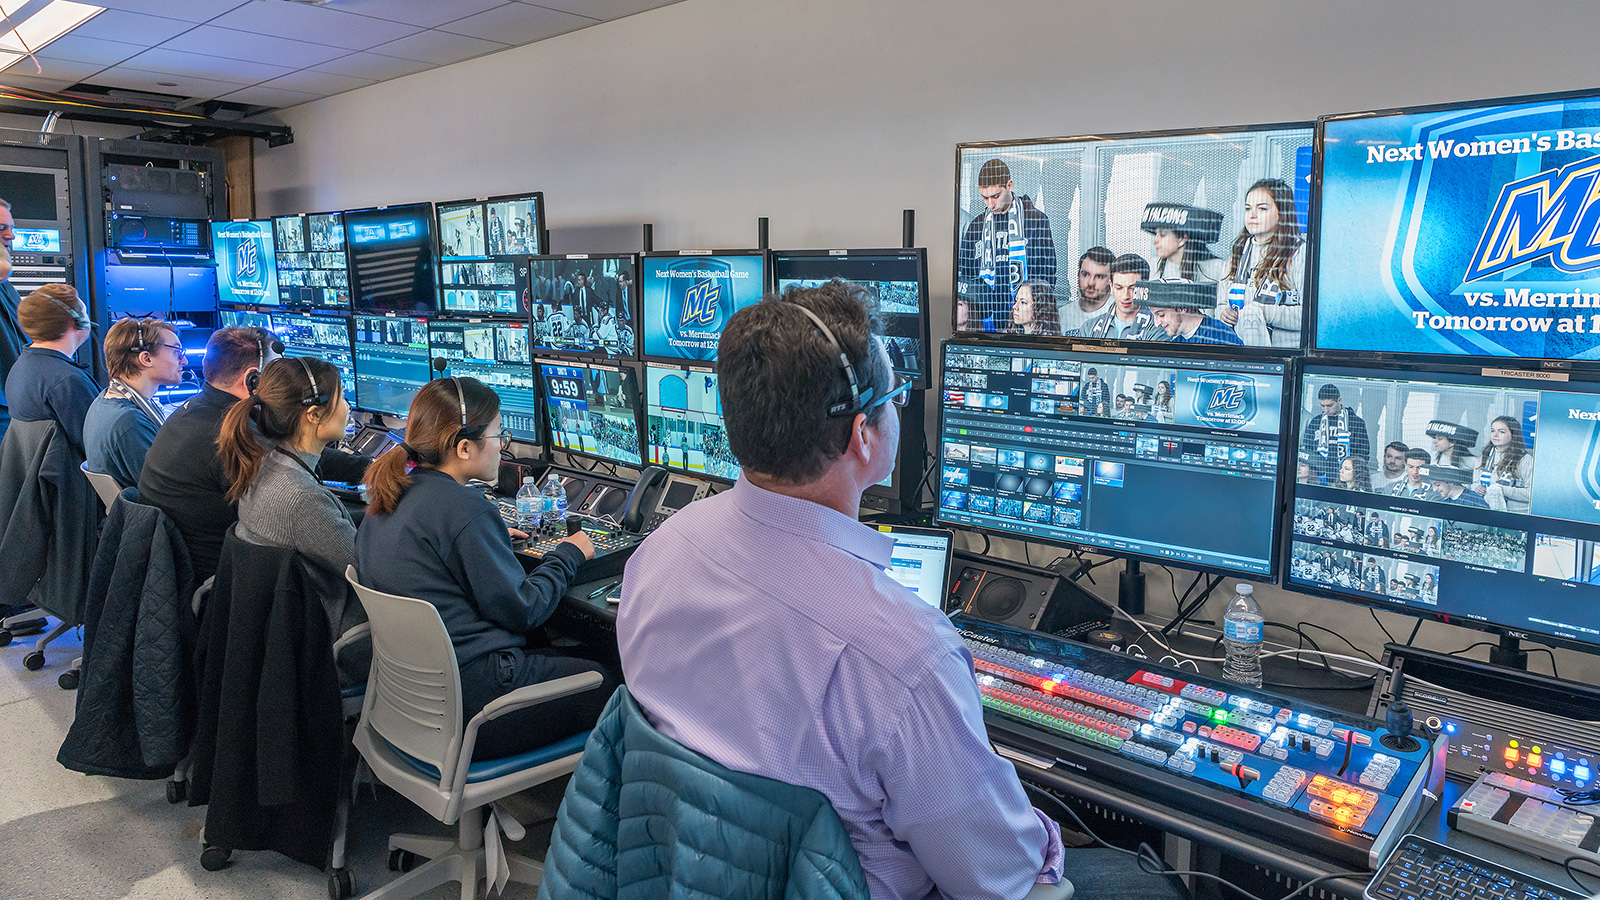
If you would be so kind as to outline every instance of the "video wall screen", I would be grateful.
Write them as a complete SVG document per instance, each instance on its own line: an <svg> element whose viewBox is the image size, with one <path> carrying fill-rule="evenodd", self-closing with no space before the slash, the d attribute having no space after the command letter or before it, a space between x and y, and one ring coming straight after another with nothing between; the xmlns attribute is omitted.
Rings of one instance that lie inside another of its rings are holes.
<svg viewBox="0 0 1600 900"><path fill-rule="evenodd" d="M740 467L729 446L724 425L716 372L708 366L677 366L650 363L646 368L647 426L649 462L691 473L707 475L732 481L739 477Z"/></svg>
<svg viewBox="0 0 1600 900"><path fill-rule="evenodd" d="M432 312L437 302L436 273L434 269L431 204L422 203L374 209L349 211L343 214L351 281L351 302L354 310L377 312Z"/></svg>
<svg viewBox="0 0 1600 900"><path fill-rule="evenodd" d="M641 289L643 333L643 353L646 357L713 362L722 329L736 311L760 301L766 289L766 254L760 251L703 253L688 252L666 255L644 255L641 260Z"/></svg>
<svg viewBox="0 0 1600 900"><path fill-rule="evenodd" d="M1321 231L1318 247L1316 345L1317 349L1562 360L1600 360L1600 204L1600 97L1590 94L1497 101L1328 118L1319 124Z"/></svg>
<svg viewBox="0 0 1600 900"><path fill-rule="evenodd" d="M545 405L553 448L586 455L637 468L641 465L638 376L635 369L573 362L544 361L539 365L545 388Z"/></svg>
<svg viewBox="0 0 1600 900"><path fill-rule="evenodd" d="M1137 304L1112 304L1113 263L1127 281L1181 279L1215 286L1214 298L1193 310L1215 319L1246 346L1290 348L1301 347L1313 128L1307 123L1113 138L1091 137L1004 143L963 144L958 147L954 330L1078 336L1150 341L1166 340L1164 329L1150 327L1150 311Z"/></svg>
<svg viewBox="0 0 1600 900"><path fill-rule="evenodd" d="M272 224L268 219L231 222L211 222L211 233L217 268L218 302L224 305L277 306L280 301L275 262L275 244Z"/></svg>
<svg viewBox="0 0 1600 900"><path fill-rule="evenodd" d="M924 389L930 384L930 371L928 299L925 250L919 249L889 250L776 251L772 261L777 294L781 294L791 288L815 287L836 277L860 285L873 297L885 330L883 341L894 371L911 379L915 388Z"/></svg>
<svg viewBox="0 0 1600 900"><path fill-rule="evenodd" d="M565 354L600 355L615 358L630 358L636 355L635 309L639 298L636 283L637 257L630 255L582 255L534 258L527 260L531 316L536 345L540 350Z"/></svg>

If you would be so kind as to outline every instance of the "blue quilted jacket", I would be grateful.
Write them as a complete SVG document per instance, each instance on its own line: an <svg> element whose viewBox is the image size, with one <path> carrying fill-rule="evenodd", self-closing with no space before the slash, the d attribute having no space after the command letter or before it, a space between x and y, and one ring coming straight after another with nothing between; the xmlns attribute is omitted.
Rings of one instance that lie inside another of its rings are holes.
<svg viewBox="0 0 1600 900"><path fill-rule="evenodd" d="M844 826L826 797L815 790L725 768L656 732L624 686L615 692L593 730L560 807L539 892L539 900L645 900L649 898L739 898L745 900L829 900L869 897L865 878Z"/></svg>

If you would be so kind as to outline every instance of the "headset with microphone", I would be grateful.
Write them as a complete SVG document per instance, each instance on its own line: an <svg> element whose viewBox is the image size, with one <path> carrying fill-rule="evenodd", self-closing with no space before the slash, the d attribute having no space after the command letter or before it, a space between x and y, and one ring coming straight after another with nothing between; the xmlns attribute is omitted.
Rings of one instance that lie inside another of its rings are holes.
<svg viewBox="0 0 1600 900"><path fill-rule="evenodd" d="M53 296L46 294L46 298L70 315L77 329L86 330L91 328L92 322L85 313L72 308L59 300Z"/></svg>
<svg viewBox="0 0 1600 900"><path fill-rule="evenodd" d="M284 354L285 348L281 341L273 340L269 342L262 338L258 338L258 365L255 370L247 375L245 383L247 390L254 395L259 385L260 373L267 363L266 357L269 349L274 353L280 356Z"/></svg>

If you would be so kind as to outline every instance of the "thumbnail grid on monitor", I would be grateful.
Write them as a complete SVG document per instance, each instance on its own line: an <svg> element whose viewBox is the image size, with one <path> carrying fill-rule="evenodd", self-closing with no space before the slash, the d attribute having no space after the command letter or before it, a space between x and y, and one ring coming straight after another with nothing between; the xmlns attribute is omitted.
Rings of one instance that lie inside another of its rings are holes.
<svg viewBox="0 0 1600 900"><path fill-rule="evenodd" d="M502 427L518 440L539 441L538 399L526 324L475 321L433 320L428 330L431 357L447 360L446 375L474 377L494 389L500 397Z"/></svg>

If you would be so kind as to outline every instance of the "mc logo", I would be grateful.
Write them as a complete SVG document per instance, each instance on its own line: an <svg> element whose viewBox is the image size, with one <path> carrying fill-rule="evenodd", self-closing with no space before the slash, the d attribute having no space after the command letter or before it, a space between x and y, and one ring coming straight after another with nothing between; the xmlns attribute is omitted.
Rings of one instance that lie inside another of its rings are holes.
<svg viewBox="0 0 1600 900"><path fill-rule="evenodd" d="M252 278L257 275L259 263L258 249L254 240L244 240L237 247L235 252L236 258L235 272L237 276L245 278Z"/></svg>
<svg viewBox="0 0 1600 900"><path fill-rule="evenodd" d="M685 293L679 327L690 325L710 326L714 323L719 306L720 286L718 282L710 279L696 282Z"/></svg>
<svg viewBox="0 0 1600 900"><path fill-rule="evenodd" d="M1237 429L1250 424L1258 414L1257 382L1247 377L1228 375L1199 375L1188 378L1194 389L1191 407L1197 423L1204 426Z"/></svg>
<svg viewBox="0 0 1600 900"><path fill-rule="evenodd" d="M1221 413L1236 412L1244 405L1245 393L1243 387L1236 385L1219 388L1214 392L1208 405L1207 412L1212 414Z"/></svg>
<svg viewBox="0 0 1600 900"><path fill-rule="evenodd" d="M1600 156L1594 156L1504 185L1466 270L1465 281L1472 281L1548 256L1557 270L1574 274L1600 266L1600 188Z"/></svg>

